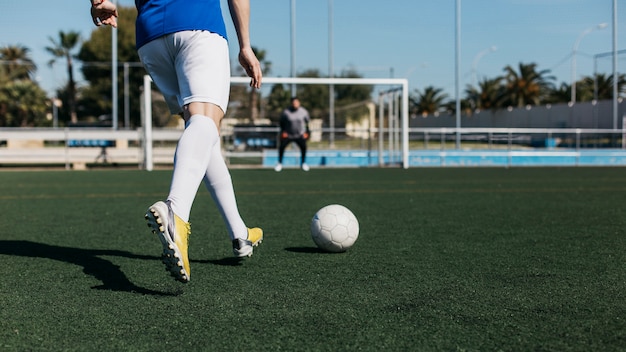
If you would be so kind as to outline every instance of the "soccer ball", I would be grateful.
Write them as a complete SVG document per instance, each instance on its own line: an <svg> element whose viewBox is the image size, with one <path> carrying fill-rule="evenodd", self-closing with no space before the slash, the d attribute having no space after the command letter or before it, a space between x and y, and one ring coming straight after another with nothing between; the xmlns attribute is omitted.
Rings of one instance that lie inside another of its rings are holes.
<svg viewBox="0 0 626 352"><path fill-rule="evenodd" d="M321 208L314 216L311 223L311 236L316 245L321 249L328 252L343 252L350 248L358 238L359 232L359 224L354 214L347 208L341 205L333 204Z"/></svg>

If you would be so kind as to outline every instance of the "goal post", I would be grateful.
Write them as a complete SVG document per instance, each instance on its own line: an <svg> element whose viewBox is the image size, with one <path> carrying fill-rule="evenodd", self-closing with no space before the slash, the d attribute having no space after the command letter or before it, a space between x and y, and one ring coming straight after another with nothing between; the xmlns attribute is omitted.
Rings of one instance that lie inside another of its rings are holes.
<svg viewBox="0 0 626 352"><path fill-rule="evenodd" d="M289 84L304 85L308 84L321 85L359 85L382 86L392 86L401 90L401 105L400 109L401 123L401 141L402 168L409 168L409 96L408 79L398 78L325 78L299 77L263 77L263 83L272 84ZM240 84L245 84L250 82L250 78L246 77L232 77L230 82ZM383 150L379 150L380 156Z"/></svg>
<svg viewBox="0 0 626 352"><path fill-rule="evenodd" d="M400 132L401 146L400 150L401 158L401 166L406 170L409 166L409 93L408 80L403 78L323 78L301 77L263 77L263 84L310 85L326 85L330 86L339 85L356 85L383 86L387 89L400 92L400 102L398 107L400 120L399 126L391 127L391 120L389 129L390 133L399 128ZM144 143L144 167L149 170L153 168L151 155L152 151L152 112L150 108L151 100L150 94L145 94L151 91L151 79L147 75L144 81L144 95L142 111L143 115ZM382 160L383 131L382 120L383 119L382 112L383 111L382 102L379 97L379 125L378 129L379 143L379 159ZM251 78L238 76L239 77L231 77L231 84L248 84ZM373 97L371 101L377 101ZM335 126L330 126L332 130Z"/></svg>

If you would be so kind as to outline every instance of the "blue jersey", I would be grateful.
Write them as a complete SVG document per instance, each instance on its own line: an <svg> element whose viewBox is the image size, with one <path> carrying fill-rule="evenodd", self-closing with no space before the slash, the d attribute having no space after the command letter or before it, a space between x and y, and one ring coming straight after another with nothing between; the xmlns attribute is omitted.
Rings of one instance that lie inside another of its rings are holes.
<svg viewBox="0 0 626 352"><path fill-rule="evenodd" d="M136 46L138 48L151 41L164 35L187 30L206 30L220 35L227 39L226 30L220 4L220 0L135 0L135 4L138 12L136 23Z"/></svg>

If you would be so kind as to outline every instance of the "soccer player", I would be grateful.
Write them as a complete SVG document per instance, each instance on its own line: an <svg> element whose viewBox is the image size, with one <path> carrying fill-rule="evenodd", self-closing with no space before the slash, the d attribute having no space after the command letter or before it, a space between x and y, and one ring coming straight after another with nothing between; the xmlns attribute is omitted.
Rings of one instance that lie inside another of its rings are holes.
<svg viewBox="0 0 626 352"><path fill-rule="evenodd" d="M300 162L302 170L309 171L309 167L306 163L307 140L310 136L309 125L310 117L308 112L301 104L300 100L296 97L292 97L290 107L284 110L280 119L280 131L279 154L278 164L274 167L276 172L280 172L282 169L282 163L285 149L291 142L295 142L301 150L301 158Z"/></svg>
<svg viewBox="0 0 626 352"><path fill-rule="evenodd" d="M141 61L166 100L171 113L183 116L185 123L185 128L178 142L175 154L173 174L169 194L165 202L159 201L149 207L145 217L149 225L158 236L163 246L163 261L173 277L180 282L188 282L190 278L190 267L188 257L188 239L191 231L189 221L190 211L199 186L203 180L217 205L226 224L236 257L252 256L254 246L258 245L263 239L263 231L259 228L248 228L240 216L229 171L222 156L219 127L227 107L230 87L230 68L226 30L219 0L135 0L138 15L136 22L136 44ZM250 87L260 88L262 77L261 67L251 47L249 31L250 0L228 0L230 15L237 33L239 48L239 62L251 79ZM94 24L117 26L117 10L115 4L106 0L91 0L91 13Z"/></svg>

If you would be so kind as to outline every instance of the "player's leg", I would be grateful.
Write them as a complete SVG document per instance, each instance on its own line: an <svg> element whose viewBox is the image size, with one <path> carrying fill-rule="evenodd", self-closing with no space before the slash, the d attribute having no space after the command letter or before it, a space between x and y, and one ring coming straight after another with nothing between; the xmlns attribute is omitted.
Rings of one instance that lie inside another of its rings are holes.
<svg viewBox="0 0 626 352"><path fill-rule="evenodd" d="M184 282L190 281L190 270L188 256L188 238L190 234L190 227L188 221L188 214L184 220L179 214L180 210L174 211L170 201L165 202L159 201L149 207L145 217L148 222L148 226L152 228L153 233L157 234L163 246L162 258L167 270L178 280ZM175 56L171 55L171 39L166 36L155 40L141 47L139 51L139 55L146 69L165 97L170 110L174 114L181 112L181 102L178 87L178 79L175 68Z"/></svg>
<svg viewBox="0 0 626 352"><path fill-rule="evenodd" d="M238 257L251 256L253 251L253 246L257 246L263 240L263 234L262 230L258 228L248 229L240 215L236 201L232 179L229 171L221 153L221 148L214 148L212 152L211 160L206 172L204 180L206 188L210 193L216 204L227 226L230 238L232 242L234 255Z"/></svg>
<svg viewBox="0 0 626 352"><path fill-rule="evenodd" d="M149 43L140 48L139 53L143 63L158 87L167 98L168 105L172 113L181 113L183 104L187 107L194 99L209 100L204 95L193 93L196 88L190 84L190 77L195 77L211 69L206 67L209 63L203 62L204 56L202 50L207 51L212 44L197 34L202 32L187 31L164 36ZM186 109L185 128L179 140L175 154L173 175L168 199L174 212L187 223L192 204L209 161L211 148L219 141L219 134L215 121L219 121L223 115L222 108L216 104L205 104L212 105L212 109L196 109L201 112L212 111L214 116L209 116ZM228 86L228 78L221 78L223 86Z"/></svg>
<svg viewBox="0 0 626 352"><path fill-rule="evenodd" d="M295 140L295 141L299 148L301 152L301 158L300 162L302 170L307 171L309 171L309 167L306 163L306 159L307 147L306 139L303 137L301 137Z"/></svg>
<svg viewBox="0 0 626 352"><path fill-rule="evenodd" d="M260 243L262 239L262 231L258 229L248 229L240 216L235 197L231 176L221 153L221 147L217 128L226 110L230 92L230 67L227 42L224 38L216 34L208 32L192 32L192 40L202 40L203 45L191 46L180 53L188 59L183 65L176 65L181 71L179 76L186 75L187 80L179 82L185 108L185 116L190 116L190 121L196 117L201 116L212 123L216 133L215 143L207 150L209 157L202 173L206 185L223 217L228 228L231 240L249 241L250 246L234 253L238 256L248 256L252 254L251 246ZM209 46L204 45L209 42Z"/></svg>
<svg viewBox="0 0 626 352"><path fill-rule="evenodd" d="M228 103L228 94L230 74L228 55L228 47L225 39L217 34L204 31L186 31L173 34L175 43L182 43L175 48L177 53L175 63L181 100L184 107L184 116L186 120L186 127L177 147L172 184L168 198L172 202L172 206L175 212L184 219L188 219L192 204L200 184L205 175L214 148L219 148L219 133L218 126Z"/></svg>
<svg viewBox="0 0 626 352"><path fill-rule="evenodd" d="M175 213L181 217L184 221L189 221L191 208L200 184L203 178L210 161L212 149L219 147L219 136L217 128L213 120L202 115L197 114L190 117L185 124L185 129L178 142L175 153L173 175L168 198Z"/></svg>
<svg viewBox="0 0 626 352"><path fill-rule="evenodd" d="M282 169L282 164L285 150L290 140L287 138L282 138L282 135L279 142L278 158L278 162L276 166L275 167L275 171L279 173Z"/></svg>

